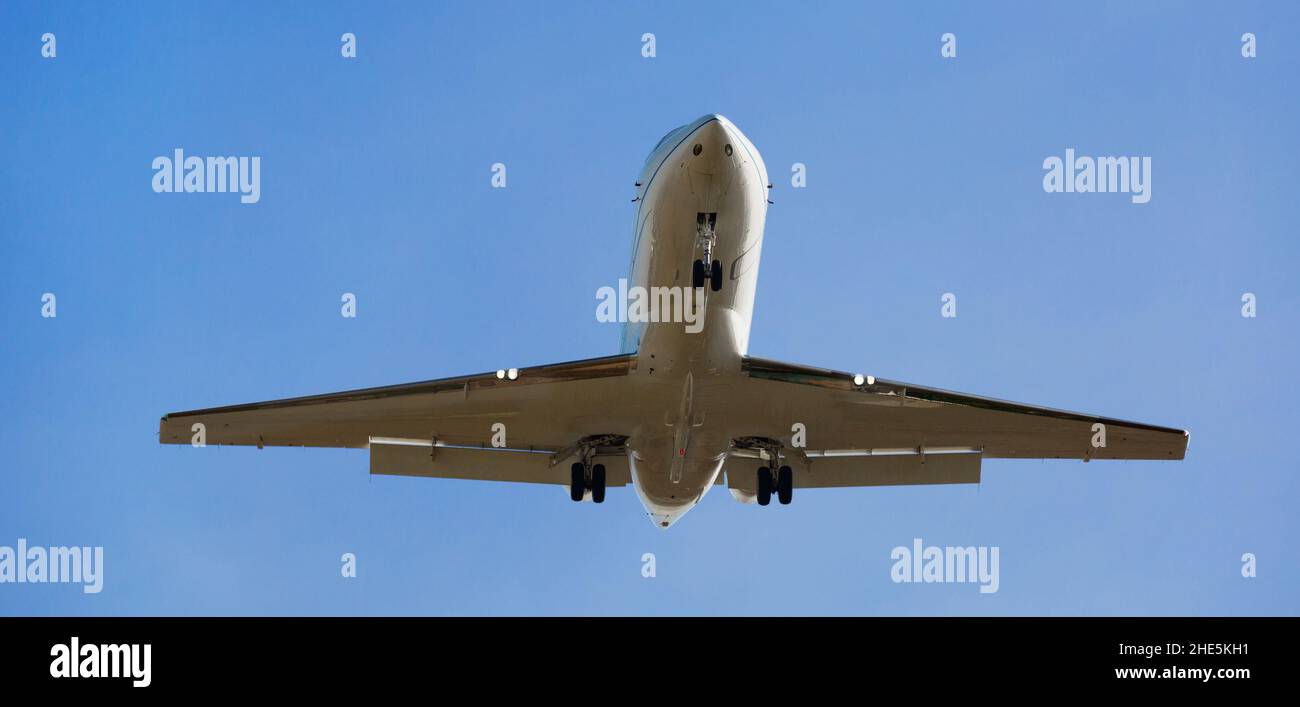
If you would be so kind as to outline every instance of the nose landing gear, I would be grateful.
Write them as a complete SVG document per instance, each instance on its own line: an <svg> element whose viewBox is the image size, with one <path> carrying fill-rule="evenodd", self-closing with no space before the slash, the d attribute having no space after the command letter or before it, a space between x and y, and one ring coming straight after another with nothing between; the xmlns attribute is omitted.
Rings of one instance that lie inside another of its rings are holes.
<svg viewBox="0 0 1300 707"><path fill-rule="evenodd" d="M704 286L704 280L709 280L711 290L715 292L720 291L722 284L722 272L721 263L717 260L712 260L711 265L707 266L704 260L696 260L693 264L693 287L700 288Z"/></svg>
<svg viewBox="0 0 1300 707"><path fill-rule="evenodd" d="M716 212L706 213L701 211L697 215L697 244L702 252L703 257L694 261L692 271L692 285L696 288L704 287L704 281L708 279L712 292L720 291L723 283L721 262L712 258L712 251L716 241Z"/></svg>

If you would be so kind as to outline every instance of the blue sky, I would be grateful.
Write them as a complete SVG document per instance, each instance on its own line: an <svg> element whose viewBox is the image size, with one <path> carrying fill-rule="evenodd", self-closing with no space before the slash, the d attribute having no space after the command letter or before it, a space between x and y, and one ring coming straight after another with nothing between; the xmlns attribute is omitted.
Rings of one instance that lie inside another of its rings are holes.
<svg viewBox="0 0 1300 707"><path fill-rule="evenodd" d="M0 377L0 544L104 545L104 591L88 596L72 585L0 585L0 614L1300 614L1295 436L1300 293L1295 208L1300 8L1280 3L909 4L485 3L246 3L217 7L140 2L123 5L15 3L0 9L0 131L8 137L0 174ZM165 412L592 357L617 351L618 326L595 321L595 290L626 275L633 215L632 184L644 157L666 131L710 111L728 115L760 149L774 182L751 344L751 354L1192 430L1184 463L987 460L981 486L804 491L790 507L740 506L719 488L667 533L650 526L631 488L612 490L605 505L571 504L562 488L368 476L365 451L159 447L156 420ZM245 206L233 195L154 194L150 162L180 146L193 155L261 155L261 202ZM1151 155L1153 200L1136 206L1123 194L1045 194L1041 161L1072 146L1082 155ZM890 550L918 536L928 544L1000 546L1000 591L981 595L973 584L892 584ZM339 317L340 293L357 293L358 318ZM508 165L508 189L490 188L492 163ZM938 316L943 292L958 295L958 318ZM1258 34L1258 58L1241 58L1241 33ZM790 188L790 165L807 164L808 188ZM341 33L357 34L358 58L340 57ZM356 553L359 577L340 577L341 553ZM42 33L57 34L57 59L40 58ZM940 58L942 33L957 34L958 57ZM57 294L57 318L40 317L43 292ZM1240 316L1243 292L1257 294L1258 317ZM640 36L656 33L657 57L642 59ZM1243 579L1240 556L1255 553L1259 576ZM657 555L657 577L640 576L644 552Z"/></svg>

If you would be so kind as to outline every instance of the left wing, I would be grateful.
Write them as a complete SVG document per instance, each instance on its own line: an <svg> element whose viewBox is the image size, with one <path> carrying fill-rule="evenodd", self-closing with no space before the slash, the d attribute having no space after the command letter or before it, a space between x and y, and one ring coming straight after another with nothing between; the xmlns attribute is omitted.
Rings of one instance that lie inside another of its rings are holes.
<svg viewBox="0 0 1300 707"><path fill-rule="evenodd" d="M964 483L979 482L981 458L1041 458L1183 460L1189 435L1184 430L1023 404L747 356L742 361L742 380L735 390L734 423L754 436L789 441L792 423L804 424L807 449L785 448L794 468L794 487L810 487ZM726 471L730 487L753 491L755 469L771 461L745 450L734 450Z"/></svg>
<svg viewBox="0 0 1300 707"><path fill-rule="evenodd" d="M803 422L808 429L808 448L844 450L944 448L977 450L986 458L1146 459L1179 460L1184 457L1189 433L1184 430L1023 404L864 376L860 385L851 374L745 356L741 370L748 378L749 396L758 401L758 418L771 418L765 425L769 432L754 433L787 439L792 422ZM1106 446L1094 446L1095 424L1104 427Z"/></svg>

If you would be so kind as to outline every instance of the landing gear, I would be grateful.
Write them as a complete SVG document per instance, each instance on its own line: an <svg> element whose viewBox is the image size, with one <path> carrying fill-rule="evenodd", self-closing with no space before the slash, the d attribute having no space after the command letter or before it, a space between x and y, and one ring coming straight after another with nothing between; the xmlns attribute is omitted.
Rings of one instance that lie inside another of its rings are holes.
<svg viewBox="0 0 1300 707"><path fill-rule="evenodd" d="M606 479L606 471L604 465L600 464L596 464L592 466L592 471L590 483L590 489L592 493L592 499L594 503L603 503L605 497ZM783 503L788 503L788 500L784 500Z"/></svg>
<svg viewBox="0 0 1300 707"><path fill-rule="evenodd" d="M571 467L571 477L570 490L571 500L578 502L582 501L586 491L590 490L592 495L592 502L602 504L605 498L606 480L606 470L603 464L595 464L591 466L591 471L589 479L583 462L575 462Z"/></svg>
<svg viewBox="0 0 1300 707"><path fill-rule="evenodd" d="M580 462L575 462L571 467L571 482L570 486L571 500L575 502L582 501L586 489L585 470L584 464Z"/></svg>
<svg viewBox="0 0 1300 707"><path fill-rule="evenodd" d="M757 503L761 506L769 505L772 493L772 478L771 471L767 466L758 467L757 474Z"/></svg>
<svg viewBox="0 0 1300 707"><path fill-rule="evenodd" d="M551 455L549 468L554 468L569 459L578 459L571 466L570 489L571 500L578 503L584 499L586 492L590 491L592 502L603 503L605 496L607 474L604 464L593 463L593 459L598 456L622 456L625 452L628 436L615 434L587 435L574 443L558 450Z"/></svg>
<svg viewBox="0 0 1300 707"><path fill-rule="evenodd" d="M778 471L777 480L776 484L779 503L783 505L787 505L791 502L793 493L793 476L791 467L787 466L781 466Z"/></svg>
<svg viewBox="0 0 1300 707"><path fill-rule="evenodd" d="M769 467L763 466L757 469L757 503L762 506L769 505L774 490L777 495L780 504L785 505L790 504L793 494L793 473L790 466L781 466L775 477Z"/></svg>
<svg viewBox="0 0 1300 707"><path fill-rule="evenodd" d="M732 440L733 449L750 451L749 456L779 466L774 472L773 468L766 465L758 467L756 474L756 501L761 506L769 505L774 492L780 504L787 505L791 503L793 496L793 471L790 466L781 464L784 457L782 442L774 439L762 437L740 437Z"/></svg>
<svg viewBox="0 0 1300 707"><path fill-rule="evenodd" d="M716 224L717 216L716 212L699 212L697 216L697 246L702 253L703 257L694 261L692 272L692 279L693 287L700 288L704 286L704 280L709 280L711 290L715 292L720 291L723 283L721 262L712 258L712 253L716 240Z"/></svg>
<svg viewBox="0 0 1300 707"><path fill-rule="evenodd" d="M720 291L723 282L722 275L722 269L720 261L716 260L712 261L711 265L706 265L705 260L695 260L693 264L692 279L693 287L700 288L704 287L704 280L709 280L710 289L715 292Z"/></svg>

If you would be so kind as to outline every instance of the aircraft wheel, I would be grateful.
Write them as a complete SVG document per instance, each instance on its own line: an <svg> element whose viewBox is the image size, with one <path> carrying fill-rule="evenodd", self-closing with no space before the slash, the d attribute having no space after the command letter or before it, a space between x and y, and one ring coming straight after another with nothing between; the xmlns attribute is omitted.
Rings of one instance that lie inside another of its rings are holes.
<svg viewBox="0 0 1300 707"><path fill-rule="evenodd" d="M710 280L711 289L716 292L722 288L723 281L722 276L722 269L720 261L714 260L711 265Z"/></svg>
<svg viewBox="0 0 1300 707"><path fill-rule="evenodd" d="M768 467L763 466L758 468L757 475L757 501L759 505L765 506L770 503L772 491L772 476Z"/></svg>
<svg viewBox="0 0 1300 707"><path fill-rule="evenodd" d="M592 468L592 478L591 483L592 499L594 503L603 503L605 497L606 481L606 470L603 464L595 464Z"/></svg>
<svg viewBox="0 0 1300 707"><path fill-rule="evenodd" d="M791 502L793 491L793 476L791 467L787 466L781 466L778 472L777 485L777 493L780 504L787 505Z"/></svg>
<svg viewBox="0 0 1300 707"><path fill-rule="evenodd" d="M571 467L571 482L570 486L571 500L578 502L582 501L585 490L585 472L583 463L574 463Z"/></svg>
<svg viewBox="0 0 1300 707"><path fill-rule="evenodd" d="M695 260L693 263L692 278L693 288L701 288L704 286L705 274L705 263L701 260Z"/></svg>

